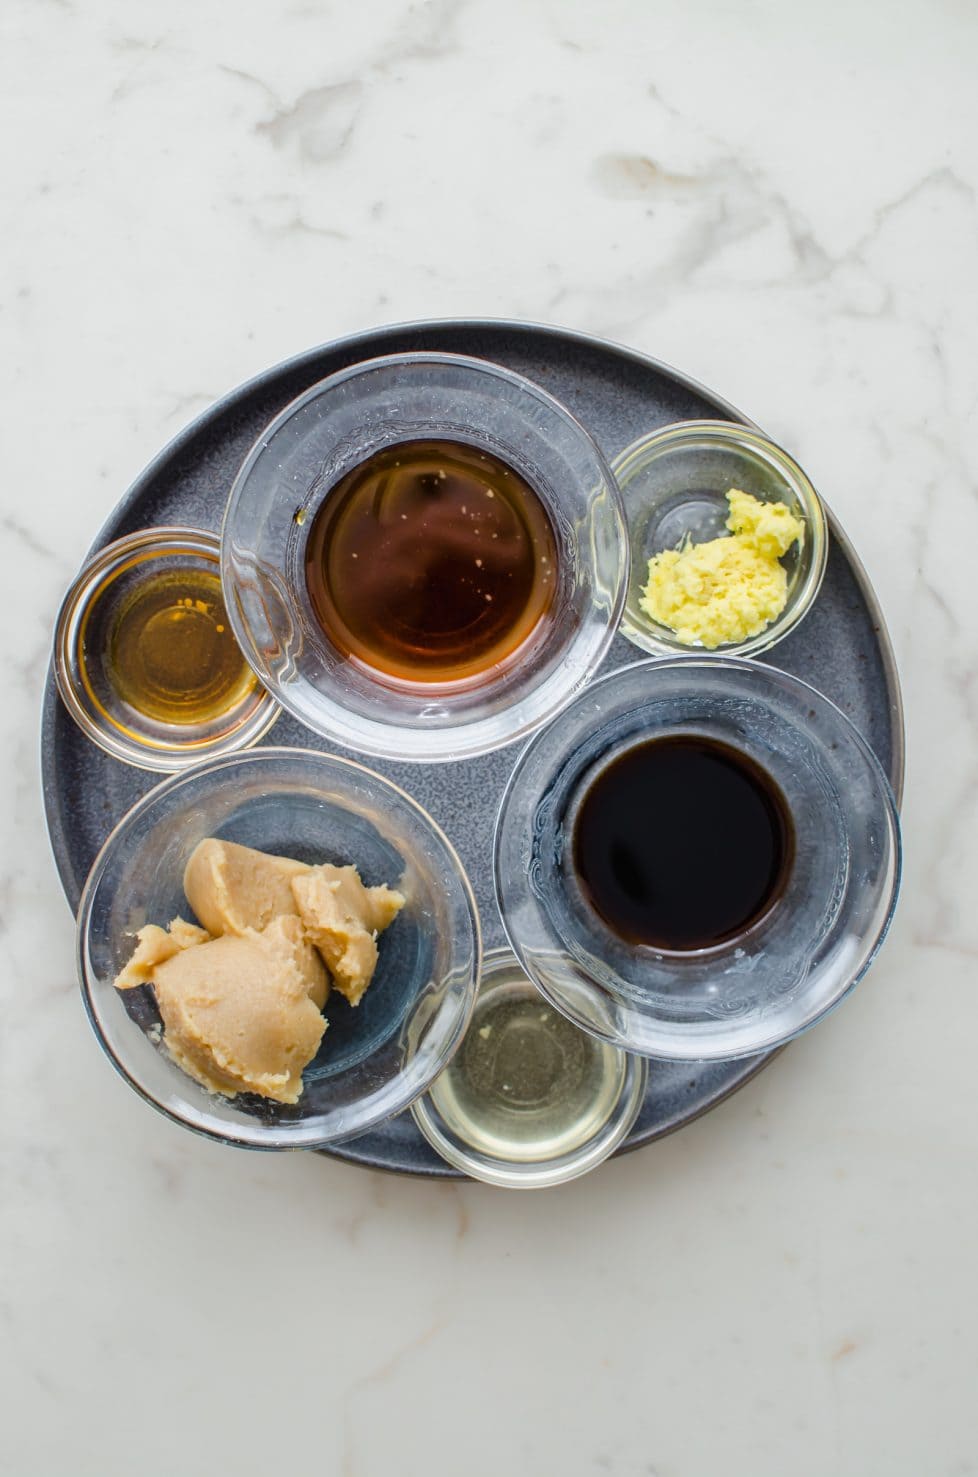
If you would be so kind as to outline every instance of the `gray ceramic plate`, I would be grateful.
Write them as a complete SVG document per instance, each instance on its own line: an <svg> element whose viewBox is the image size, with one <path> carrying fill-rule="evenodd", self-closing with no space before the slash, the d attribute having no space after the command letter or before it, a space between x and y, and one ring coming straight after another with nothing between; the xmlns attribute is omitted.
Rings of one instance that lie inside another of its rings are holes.
<svg viewBox="0 0 978 1477"><path fill-rule="evenodd" d="M95 541L94 548L133 530L155 524L183 524L218 530L232 479L255 438L281 409L309 386L343 367L380 354L423 349L464 353L496 361L530 377L564 402L591 431L609 460L645 431L676 421L695 418L744 419L731 406L673 370L635 352L573 332L514 322L448 320L383 328L316 348L268 371L225 397L178 436L137 479ZM877 753L899 797L903 772L903 730L898 680L883 620L866 575L834 520L828 568L820 596L806 620L766 658L817 686L849 716ZM43 712L43 779L50 837L65 893L76 910L86 873L110 828L158 778L107 757L82 736L61 705L49 672ZM492 831L497 802L517 753L513 747L463 764L428 766L371 763L416 796L450 835L467 868L479 901L486 949L505 943L493 895L490 866ZM653 1064L646 1101L624 1149L646 1144L705 1112L751 1078L771 1057L767 1055L725 1064ZM376 1168L426 1175L455 1176L422 1139L407 1113L379 1129L330 1151L338 1158ZM284 715L268 735L270 743L326 747L294 720ZM606 669L635 660L641 653L619 636L606 659Z"/></svg>

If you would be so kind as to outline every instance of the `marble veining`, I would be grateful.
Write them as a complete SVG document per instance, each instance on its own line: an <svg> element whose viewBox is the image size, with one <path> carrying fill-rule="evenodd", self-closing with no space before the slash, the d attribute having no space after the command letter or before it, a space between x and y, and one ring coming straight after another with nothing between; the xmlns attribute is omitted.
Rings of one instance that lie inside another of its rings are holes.
<svg viewBox="0 0 978 1477"><path fill-rule="evenodd" d="M958 1477L978 1470L974 1423L976 1151L973 1057L978 860L978 658L973 617L978 505L976 10L950 0L796 7L769 0L561 3L557 0L382 0L357 8L331 0L113 8L101 0L8 0L0 24L5 150L1 376L5 417L0 525L9 638L0 652L0 736L9 779L0 860L0 1363L6 1400L0 1470L32 1477L261 1473L286 1460L348 1477L565 1472L618 1476ZM623 340L699 378L763 425L800 459L844 525L876 586L895 646L908 716L907 886L886 952L849 1002L712 1115L578 1183L534 1196L387 1178L309 1156L236 1153L182 1134L137 1101L97 1052L74 985L73 932L48 853L38 791L38 707L59 597L100 525L145 462L218 394L306 346L383 322L456 315L541 319Z"/></svg>

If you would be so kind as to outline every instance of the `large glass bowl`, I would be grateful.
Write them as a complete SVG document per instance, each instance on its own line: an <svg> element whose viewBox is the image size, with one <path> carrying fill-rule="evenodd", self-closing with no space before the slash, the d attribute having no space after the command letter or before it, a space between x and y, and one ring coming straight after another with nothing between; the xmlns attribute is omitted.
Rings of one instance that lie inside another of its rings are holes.
<svg viewBox="0 0 978 1477"><path fill-rule="evenodd" d="M463 1035L475 999L481 954L478 914L468 879L448 839L405 792L350 760L304 750L270 748L209 762L163 782L136 804L109 836L86 881L78 916L79 965L85 1002L98 1039L117 1069L144 1098L175 1121L224 1142L266 1149L316 1148L363 1132L407 1107L445 1066ZM175 1065L160 1042L160 1020L150 986L119 993L112 982L132 951L135 932L147 922L165 924L178 915L192 919L182 886L183 867L196 844L209 835L306 861L356 864L366 884L395 884L406 894L407 904L381 937L376 975L358 1007L353 1010L334 989L324 1009L329 1023L319 1053L303 1074L304 1092L294 1107L246 1094L231 1098L211 1094Z"/></svg>
<svg viewBox="0 0 978 1477"><path fill-rule="evenodd" d="M472 757L514 741L552 717L595 672L618 626L628 575L628 536L615 478L589 435L564 407L532 382L495 364L455 355L417 352L376 359L341 371L306 392L279 415L249 454L231 490L222 536L222 575L231 622L248 661L281 704L311 730L358 753L421 762ZM557 590L544 635L490 681L474 684L396 683L349 660L326 638L310 604L303 556L312 522L341 477L384 447L419 439L448 439L492 452L524 477L544 503L553 524L558 550Z"/></svg>
<svg viewBox="0 0 978 1477"><path fill-rule="evenodd" d="M595 682L525 748L505 792L497 826L494 863L497 897L507 935L525 970L554 1005L583 1028L632 1052L666 1059L713 1060L751 1055L779 1046L828 1013L858 981L877 952L895 907L900 871L900 839L895 801L879 763L857 731L834 705L801 680L761 664L728 657L689 657L638 662ZM590 908L570 872L570 819L591 777L620 751L657 736L683 734L710 738L732 746L766 770L783 792L793 820L795 853L787 883L775 907L750 932L712 949L677 954L625 943Z"/></svg>

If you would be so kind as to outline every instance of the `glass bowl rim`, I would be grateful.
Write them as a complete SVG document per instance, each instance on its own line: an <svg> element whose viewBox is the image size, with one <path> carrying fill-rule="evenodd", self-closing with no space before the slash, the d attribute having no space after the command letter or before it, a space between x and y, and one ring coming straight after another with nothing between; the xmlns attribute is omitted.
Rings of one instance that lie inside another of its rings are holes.
<svg viewBox="0 0 978 1477"><path fill-rule="evenodd" d="M140 529L110 541L88 555L64 595L56 621L53 647L55 684L66 709L80 730L107 755L138 769L164 775L181 773L212 758L229 757L258 742L271 728L282 712L281 706L255 673L259 699L250 716L210 743L166 748L140 741L101 724L79 694L70 674L81 626L81 620L107 574L133 554L142 553L162 557L182 553L214 560L220 578L220 539L215 533L185 525L158 525ZM242 649L242 658L252 667Z"/></svg>
<svg viewBox="0 0 978 1477"><path fill-rule="evenodd" d="M321 1136L292 1124L289 1134L258 1123L253 1129L225 1124L218 1128L209 1126L171 1101L163 1102L134 1075L103 1033L86 964L87 945L94 898L109 860L122 834L156 803L162 794L201 777L199 771L284 758L322 762L351 770L395 793L434 835L450 859L472 926L473 967L465 1008L457 1022L451 1049L437 1070L442 1070L460 1045L472 1015L480 981L483 953L481 918L470 879L453 843L427 810L402 787L351 758L319 750L286 746L268 746L233 754L215 756L195 768L167 775L137 800L116 823L98 851L87 874L78 905L75 933L76 971L86 1015L102 1051L125 1082L144 1101L174 1123L212 1141L236 1147L272 1152L323 1148L370 1131L407 1108L426 1091L431 1082L420 1084L399 1106L339 1136Z"/></svg>
<svg viewBox="0 0 978 1477"><path fill-rule="evenodd" d="M732 451L749 450L760 455L794 493L808 525L812 549L811 563L804 579L779 616L755 636L741 642L724 644L712 650L687 645L668 635L665 628L653 630L650 622L638 622L628 610L627 595L621 618L621 634L635 646L653 656L718 655L743 658L769 650L800 624L812 607L820 589L828 560L829 528L827 509L807 473L789 452L757 428L732 421L703 418L672 423L637 437L610 461L628 517L628 494L622 479L659 454L680 448L686 443L705 441Z"/></svg>

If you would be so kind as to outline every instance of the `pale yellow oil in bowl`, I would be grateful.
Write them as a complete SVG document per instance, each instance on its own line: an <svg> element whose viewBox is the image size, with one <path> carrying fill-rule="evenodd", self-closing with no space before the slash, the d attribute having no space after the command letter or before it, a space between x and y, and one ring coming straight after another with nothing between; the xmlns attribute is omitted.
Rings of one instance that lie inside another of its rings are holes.
<svg viewBox="0 0 978 1477"><path fill-rule="evenodd" d="M506 1161L528 1163L549 1160L573 1153L606 1123L621 1096L626 1066L622 1052L588 1035L555 1011L530 983L506 980L481 992L469 1030L455 1058L430 1088L430 1098L448 1129L477 1151Z"/></svg>

